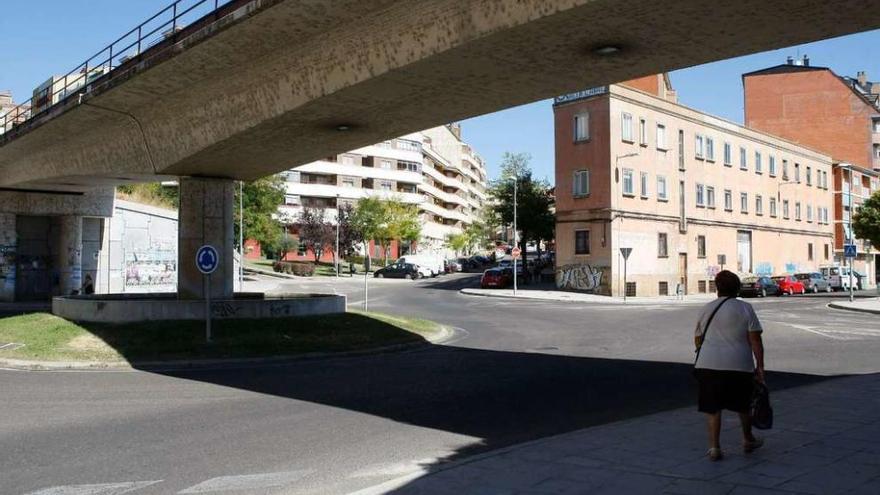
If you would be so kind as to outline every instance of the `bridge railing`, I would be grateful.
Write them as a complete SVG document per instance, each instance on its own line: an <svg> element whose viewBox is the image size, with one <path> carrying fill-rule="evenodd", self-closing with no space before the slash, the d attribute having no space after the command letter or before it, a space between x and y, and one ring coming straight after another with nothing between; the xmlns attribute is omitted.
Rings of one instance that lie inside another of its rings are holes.
<svg viewBox="0 0 880 495"><path fill-rule="evenodd" d="M219 9L235 0L177 0L129 31L66 74L59 76L52 76L46 83L35 89L30 100L13 107L0 117L0 135L1 135L39 115L71 96L90 92L91 84L129 62L159 43L170 39L174 40L183 29L214 13Z"/></svg>

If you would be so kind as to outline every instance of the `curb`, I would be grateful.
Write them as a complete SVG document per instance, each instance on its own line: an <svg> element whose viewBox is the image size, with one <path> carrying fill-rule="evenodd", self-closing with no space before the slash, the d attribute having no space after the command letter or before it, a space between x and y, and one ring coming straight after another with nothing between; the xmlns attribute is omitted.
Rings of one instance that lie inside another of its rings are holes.
<svg viewBox="0 0 880 495"><path fill-rule="evenodd" d="M37 361L13 359L0 359L0 368L9 370L22 371L152 371L219 369L258 365L281 365L332 358L342 358L359 357L416 350L431 345L440 345L453 340L457 337L467 333L464 329L443 325L438 335L425 339L425 341L396 344L369 349L339 352L317 352L290 356L279 356L252 358L244 358L133 362L123 361L94 362L72 361Z"/></svg>
<svg viewBox="0 0 880 495"><path fill-rule="evenodd" d="M507 299L507 300L514 299L529 301L539 301L601 305L628 306L651 305L671 303L677 304L688 305L705 304L710 299L688 301L686 300L678 301L663 299L658 299L655 301L638 301L625 303L621 300L614 299L610 298L605 301L580 300L567 298L539 297L535 297L513 296L509 294L500 294L485 292L479 289L469 288L461 288L458 293L469 296L496 298ZM568 292L561 291L564 295Z"/></svg>
<svg viewBox="0 0 880 495"><path fill-rule="evenodd" d="M828 303L827 307L831 308L841 310L871 314L875 314L880 315L880 309L875 309L854 307L850 307L840 303Z"/></svg>

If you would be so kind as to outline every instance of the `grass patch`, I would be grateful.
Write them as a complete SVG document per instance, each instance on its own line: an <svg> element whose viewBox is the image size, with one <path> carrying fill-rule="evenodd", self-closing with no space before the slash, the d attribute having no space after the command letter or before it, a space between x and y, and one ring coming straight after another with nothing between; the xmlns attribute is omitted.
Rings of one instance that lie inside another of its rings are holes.
<svg viewBox="0 0 880 495"><path fill-rule="evenodd" d="M215 320L212 326L214 341L210 344L205 343L204 321L161 321L127 324L74 323L47 313L36 313L0 319L0 343L21 343L25 346L15 349L0 349L0 358L54 361L89 361L93 362L123 360L138 361L284 356L318 352L340 352L367 349L397 344L420 342L440 332L443 326L430 321L375 313L352 312L342 314L295 318L255 320Z"/></svg>

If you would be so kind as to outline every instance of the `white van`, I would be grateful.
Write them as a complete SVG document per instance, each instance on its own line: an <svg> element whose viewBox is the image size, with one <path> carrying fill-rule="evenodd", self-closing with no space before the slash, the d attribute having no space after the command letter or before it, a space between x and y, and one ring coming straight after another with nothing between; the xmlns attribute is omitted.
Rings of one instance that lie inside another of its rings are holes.
<svg viewBox="0 0 880 495"><path fill-rule="evenodd" d="M429 270L432 277L434 277L444 272L443 260L440 256L431 254L418 254L414 255L406 255L398 258L397 262L404 263L411 263L427 269Z"/></svg>
<svg viewBox="0 0 880 495"><path fill-rule="evenodd" d="M833 290L849 290L850 285L850 271L849 267L843 266L827 266L823 267L820 267L820 271L825 279ZM857 279L853 273L853 284L857 284Z"/></svg>

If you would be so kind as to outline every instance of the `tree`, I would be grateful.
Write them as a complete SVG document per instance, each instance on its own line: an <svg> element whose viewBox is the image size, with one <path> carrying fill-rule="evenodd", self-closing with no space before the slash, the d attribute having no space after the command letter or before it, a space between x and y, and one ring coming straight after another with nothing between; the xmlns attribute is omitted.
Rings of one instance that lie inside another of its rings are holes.
<svg viewBox="0 0 880 495"><path fill-rule="evenodd" d="M352 213L350 221L353 227L360 235L369 265L372 265L371 260L372 259L368 244L370 240L374 240L379 238L386 232L388 220L385 206L381 200L377 198L365 198L360 200Z"/></svg>
<svg viewBox="0 0 880 495"><path fill-rule="evenodd" d="M300 243L308 250L312 250L316 263L319 262L325 250L335 251L335 227L325 220L325 211L321 209L309 207L304 207L297 219L297 223L299 227L299 235ZM334 251L334 259L336 254Z"/></svg>
<svg viewBox="0 0 880 495"><path fill-rule="evenodd" d="M875 191L873 195L864 202L853 217L853 232L856 238L867 240L875 249L880 250L880 191Z"/></svg>
<svg viewBox="0 0 880 495"><path fill-rule="evenodd" d="M553 211L554 201L549 184L545 181L534 180L529 166L530 156L526 154L517 154L505 153L501 167L501 178L491 183L490 194L496 201L493 209L503 225L512 224L514 205L514 182L516 182L517 228L520 232L518 247L522 249L523 263L527 263L525 245L532 241L540 248L540 241L551 241L555 235L555 215Z"/></svg>
<svg viewBox="0 0 880 495"><path fill-rule="evenodd" d="M283 226L278 217L278 207L283 203L285 193L284 178L278 174L244 183L242 188L243 192L244 228L244 238L256 240L269 251L274 247L278 247L282 237ZM235 207L235 238L238 239L241 222L239 208ZM239 192L237 187L234 200L237 207L239 200Z"/></svg>
<svg viewBox="0 0 880 495"><path fill-rule="evenodd" d="M285 232L284 234L280 236L277 247L279 256L278 257L279 260L284 260L289 252L299 250L299 242L296 238L292 237L289 233Z"/></svg>
<svg viewBox="0 0 880 495"><path fill-rule="evenodd" d="M354 208L351 204L347 204L337 210L337 220L339 224L339 253L334 253L344 258L352 254L356 245L363 242L363 236L356 226L353 222Z"/></svg>
<svg viewBox="0 0 880 495"><path fill-rule="evenodd" d="M469 245L469 241L468 236L464 233L448 234L445 243L447 248L451 249L455 252L456 256L461 252L465 251Z"/></svg>
<svg viewBox="0 0 880 495"><path fill-rule="evenodd" d="M417 206L404 203L396 199L392 199L384 202L388 221L386 230L382 238L385 242L383 249L387 263L387 249L392 241L412 243L419 240L421 233L421 223Z"/></svg>

